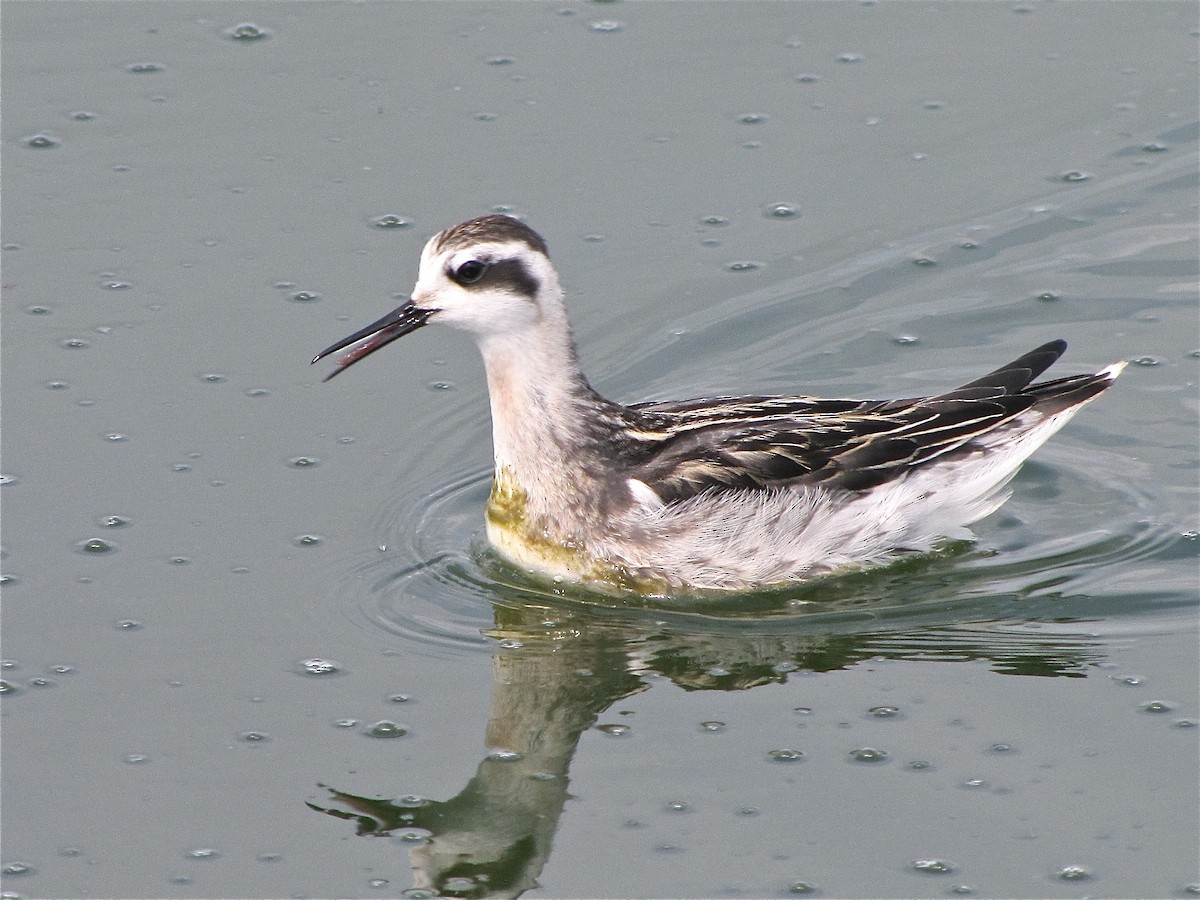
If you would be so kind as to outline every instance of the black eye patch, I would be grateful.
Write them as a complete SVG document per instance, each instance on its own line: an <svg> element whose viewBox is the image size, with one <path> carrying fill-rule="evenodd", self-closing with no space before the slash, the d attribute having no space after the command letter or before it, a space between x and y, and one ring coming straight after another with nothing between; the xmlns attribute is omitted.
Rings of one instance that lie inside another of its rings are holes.
<svg viewBox="0 0 1200 900"><path fill-rule="evenodd" d="M536 297L539 282L524 264L518 259L509 258L495 261L489 264L478 260L469 260L461 264L455 269L449 269L447 273L450 278L463 287L474 288L503 289L531 300Z"/></svg>

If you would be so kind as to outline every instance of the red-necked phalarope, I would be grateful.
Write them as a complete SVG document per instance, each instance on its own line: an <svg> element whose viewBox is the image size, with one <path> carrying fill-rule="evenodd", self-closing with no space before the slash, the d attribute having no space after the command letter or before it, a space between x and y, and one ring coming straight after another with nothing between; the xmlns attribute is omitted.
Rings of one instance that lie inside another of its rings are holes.
<svg viewBox="0 0 1200 900"><path fill-rule="evenodd" d="M419 275L409 302L323 351L312 362L356 344L330 376L430 321L472 332L484 357L492 414L495 474L486 514L488 540L509 561L543 575L651 592L690 589L743 590L777 585L849 567L882 563L903 552L931 550L940 540L969 537L968 525L996 510L1007 498L1006 485L1024 460L1087 402L1109 387L1125 363L1091 374L1030 383L1065 352L1065 341L1053 341L962 387L931 397L895 400L845 400L768 396L728 397L620 405L597 394L580 370L559 280L541 236L515 218L488 214L443 231L429 240L421 255Z"/></svg>

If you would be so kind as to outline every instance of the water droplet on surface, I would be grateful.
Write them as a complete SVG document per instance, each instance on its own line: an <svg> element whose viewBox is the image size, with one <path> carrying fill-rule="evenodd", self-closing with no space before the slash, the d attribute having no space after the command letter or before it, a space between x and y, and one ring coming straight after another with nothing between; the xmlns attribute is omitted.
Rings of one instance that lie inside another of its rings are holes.
<svg viewBox="0 0 1200 900"><path fill-rule="evenodd" d="M948 861L934 858L915 860L912 864L912 868L918 871L935 874L939 874L951 872L954 868L953 864Z"/></svg>
<svg viewBox="0 0 1200 900"><path fill-rule="evenodd" d="M190 557L179 555L168 557L168 563L177 566L181 566L190 565L192 561Z"/></svg>
<svg viewBox="0 0 1200 900"><path fill-rule="evenodd" d="M400 230L412 227L413 223L409 220L401 216L394 214L385 214L375 218L371 221L371 225L377 229L386 230Z"/></svg>
<svg viewBox="0 0 1200 900"><path fill-rule="evenodd" d="M1131 364L1141 367L1155 367L1161 364L1161 360L1153 356L1142 356L1130 360Z"/></svg>
<svg viewBox="0 0 1200 900"><path fill-rule="evenodd" d="M392 839L396 842L410 844L420 844L425 842L432 836L432 832L423 828L413 827L409 827L394 833Z"/></svg>
<svg viewBox="0 0 1200 900"><path fill-rule="evenodd" d="M47 134L40 133L29 136L23 140L23 144L27 147L33 149L52 149L60 147L62 143L59 139Z"/></svg>
<svg viewBox="0 0 1200 900"><path fill-rule="evenodd" d="M937 262L934 258L926 256L921 256L913 259L912 261L914 265L925 267L937 266Z"/></svg>
<svg viewBox="0 0 1200 900"><path fill-rule="evenodd" d="M860 54L846 52L838 54L834 57L835 61L843 63L857 63L863 61L863 56Z"/></svg>
<svg viewBox="0 0 1200 900"><path fill-rule="evenodd" d="M782 748L769 751L767 755L771 760L779 762L793 762L803 759L804 755L802 751L790 748Z"/></svg>
<svg viewBox="0 0 1200 900"><path fill-rule="evenodd" d="M499 646L503 649L519 649L524 646L521 641L513 639L506 639L499 641Z"/></svg>
<svg viewBox="0 0 1200 900"><path fill-rule="evenodd" d="M1061 879L1073 881L1090 879L1091 875L1090 870L1083 866L1079 865L1069 865L1060 869L1056 876Z"/></svg>
<svg viewBox="0 0 1200 900"><path fill-rule="evenodd" d="M408 734L408 729L404 726L390 720L380 720L370 725L364 730L364 734L371 737L388 739L402 737Z"/></svg>
<svg viewBox="0 0 1200 900"><path fill-rule="evenodd" d="M125 433L105 433L105 440L111 443L122 443L128 441L128 437Z"/></svg>
<svg viewBox="0 0 1200 900"><path fill-rule="evenodd" d="M9 694L14 694L18 692L18 689L12 684L6 681L0 680L0 695Z"/></svg>
<svg viewBox="0 0 1200 900"><path fill-rule="evenodd" d="M913 346L919 344L921 340L917 337L912 335L898 335L892 339L892 343L901 346Z"/></svg>
<svg viewBox="0 0 1200 900"><path fill-rule="evenodd" d="M1156 142L1147 142L1141 148L1143 152L1150 153L1159 153L1169 151L1169 146Z"/></svg>
<svg viewBox="0 0 1200 900"><path fill-rule="evenodd" d="M80 338L69 338L60 342L60 346L66 349L86 349L91 346L88 340Z"/></svg>
<svg viewBox="0 0 1200 900"><path fill-rule="evenodd" d="M685 801L677 800L675 801L669 801L665 807L665 811L675 813L687 813L692 811L692 807Z"/></svg>
<svg viewBox="0 0 1200 900"><path fill-rule="evenodd" d="M1087 181L1091 178L1090 174L1080 170L1070 170L1061 174L1059 178L1061 181L1070 183Z"/></svg>
<svg viewBox="0 0 1200 900"><path fill-rule="evenodd" d="M1040 302L1056 302L1062 299L1062 295L1060 293L1053 291L1043 291L1037 294L1035 299Z"/></svg>
<svg viewBox="0 0 1200 900"><path fill-rule="evenodd" d="M711 720L700 723L700 727L703 731L710 732L718 732L723 731L726 727L726 723L714 720Z"/></svg>
<svg viewBox="0 0 1200 900"><path fill-rule="evenodd" d="M498 118L498 114L491 112L478 112L473 117L476 121L487 122L495 122Z"/></svg>
<svg viewBox="0 0 1200 900"><path fill-rule="evenodd" d="M340 672L342 668L341 664L331 659L319 658L310 658L300 662L299 665L301 672L308 675L321 676L331 675Z"/></svg>
<svg viewBox="0 0 1200 900"><path fill-rule="evenodd" d="M131 765L138 765L145 764L151 761L151 757L149 755L140 753L131 753L126 755L123 759L124 762Z"/></svg>
<svg viewBox="0 0 1200 900"><path fill-rule="evenodd" d="M238 734L238 740L242 742L254 744L268 742L270 739L269 735L263 732L250 730L242 732Z"/></svg>
<svg viewBox="0 0 1200 900"><path fill-rule="evenodd" d="M52 310L50 307L39 305L32 305L25 308L26 314L37 315L46 315L51 314Z"/></svg>
<svg viewBox="0 0 1200 900"><path fill-rule="evenodd" d="M7 876L24 876L33 874L36 870L32 865L23 862L15 861L14 862L4 865L0 872Z"/></svg>
<svg viewBox="0 0 1200 900"><path fill-rule="evenodd" d="M76 547L79 552L87 554L94 554L98 555L115 552L118 548L114 544L101 538L89 538L76 543Z"/></svg>
<svg viewBox="0 0 1200 900"><path fill-rule="evenodd" d="M219 853L214 849L206 847L191 849L185 854L187 858L197 860L210 860L218 857Z"/></svg>
<svg viewBox="0 0 1200 900"><path fill-rule="evenodd" d="M131 63L125 67L127 72L134 74L151 74L163 72L166 68L163 64L152 62Z"/></svg>
<svg viewBox="0 0 1200 900"><path fill-rule="evenodd" d="M225 35L231 39L239 42L250 43L267 39L271 36L270 30L249 22L244 22L225 30Z"/></svg>
<svg viewBox="0 0 1200 900"><path fill-rule="evenodd" d="M512 57L506 56L493 56L485 60L487 65L498 66L504 66L513 64L515 61Z"/></svg>
<svg viewBox="0 0 1200 900"><path fill-rule="evenodd" d="M290 294L287 299L292 302L301 303L313 303L322 301L322 295L315 292L301 290Z"/></svg>
<svg viewBox="0 0 1200 900"><path fill-rule="evenodd" d="M265 852L257 855L256 860L260 862L270 863L282 861L283 855L278 852Z"/></svg>
<svg viewBox="0 0 1200 900"><path fill-rule="evenodd" d="M223 383L228 379L224 375L216 373L205 373L200 376L200 378L204 383L215 384Z"/></svg>
<svg viewBox="0 0 1200 900"><path fill-rule="evenodd" d="M1156 700L1143 703L1139 707L1141 710L1148 713L1159 714L1168 712L1175 708L1175 704L1164 701Z"/></svg>
<svg viewBox="0 0 1200 900"><path fill-rule="evenodd" d="M726 217L718 215L710 215L702 218L699 222L703 225L713 227L722 227L730 224L730 220Z"/></svg>
<svg viewBox="0 0 1200 900"><path fill-rule="evenodd" d="M387 701L393 703L407 703L412 699L410 695L402 693L388 695Z"/></svg>
<svg viewBox="0 0 1200 900"><path fill-rule="evenodd" d="M381 889L387 886L389 883L388 879L376 878L368 881L368 886L374 889Z"/></svg>
<svg viewBox="0 0 1200 900"><path fill-rule="evenodd" d="M741 260L739 261L733 261L725 264L725 270L732 272L744 272L753 271L762 268L763 263L757 261L747 260Z"/></svg>
<svg viewBox="0 0 1200 900"><path fill-rule="evenodd" d="M890 706L877 706L869 709L868 713L872 716L880 718L892 718L897 717L899 711L898 707Z"/></svg>
<svg viewBox="0 0 1200 900"><path fill-rule="evenodd" d="M324 537L316 534L302 534L294 537L292 540L293 545L300 547L312 547L321 545L324 541Z"/></svg>
<svg viewBox="0 0 1200 900"><path fill-rule="evenodd" d="M434 900L438 897L438 893L434 890L423 888L410 888L401 892L401 896L407 900Z"/></svg>
<svg viewBox="0 0 1200 900"><path fill-rule="evenodd" d="M866 763L885 762L888 757L888 752L870 747L864 747L850 751L849 756L853 761Z"/></svg>
<svg viewBox="0 0 1200 900"><path fill-rule="evenodd" d="M97 524L106 528L122 528L127 527L131 524L131 520L126 517L118 515L104 516L97 520Z"/></svg>
<svg viewBox="0 0 1200 900"><path fill-rule="evenodd" d="M122 619L117 622L116 626L119 630L126 631L134 631L142 629L145 625L141 621L129 619Z"/></svg>
<svg viewBox="0 0 1200 900"><path fill-rule="evenodd" d="M623 22L612 20L591 21L588 26L589 30L600 33L615 33L623 30L625 26Z"/></svg>
<svg viewBox="0 0 1200 900"><path fill-rule="evenodd" d="M1172 727L1184 729L1196 727L1197 723L1190 719L1182 718L1172 722Z"/></svg>
<svg viewBox="0 0 1200 900"><path fill-rule="evenodd" d="M334 726L341 728L353 728L359 725L359 720L354 718L342 718L334 721Z"/></svg>
<svg viewBox="0 0 1200 900"><path fill-rule="evenodd" d="M314 457L302 456L297 456L289 459L287 463L291 468L304 469L316 467L320 464L320 460Z"/></svg>
<svg viewBox="0 0 1200 900"><path fill-rule="evenodd" d="M951 892L957 895L968 895L974 893L974 888L969 885L961 884L960 885L956 885L951 888Z"/></svg>
<svg viewBox="0 0 1200 900"><path fill-rule="evenodd" d="M818 889L815 884L803 881L797 881L792 883L788 887L788 893L798 895L803 895L812 893Z"/></svg>
<svg viewBox="0 0 1200 900"><path fill-rule="evenodd" d="M244 392L245 396L252 398L264 398L270 396L270 391L263 388L251 388L253 389L248 389Z"/></svg>
<svg viewBox="0 0 1200 900"><path fill-rule="evenodd" d="M519 761L522 757L521 753L511 750L499 748L488 751L485 757L487 760L507 763Z"/></svg>
<svg viewBox="0 0 1200 900"><path fill-rule="evenodd" d="M763 124L767 121L768 115L761 113L745 113L740 114L736 117L737 121L742 124L753 125Z"/></svg>
<svg viewBox="0 0 1200 900"><path fill-rule="evenodd" d="M630 732L630 726L616 723L596 725L596 729L604 733L614 737L622 737Z"/></svg>
<svg viewBox="0 0 1200 900"><path fill-rule="evenodd" d="M764 210L764 215L769 218L787 220L797 218L801 215L798 206L788 203L769 203Z"/></svg>
<svg viewBox="0 0 1200 900"><path fill-rule="evenodd" d="M69 113L69 118L75 121L90 121L96 118L95 114L89 111L80 110Z"/></svg>
<svg viewBox="0 0 1200 900"><path fill-rule="evenodd" d="M992 744L989 748L990 751L996 753L1001 753L1010 754L1015 752L1015 748L1011 744L1000 742Z"/></svg>
<svg viewBox="0 0 1200 900"><path fill-rule="evenodd" d="M795 81L799 83L808 84L815 83L820 81L820 76L812 73L802 73L795 76Z"/></svg>

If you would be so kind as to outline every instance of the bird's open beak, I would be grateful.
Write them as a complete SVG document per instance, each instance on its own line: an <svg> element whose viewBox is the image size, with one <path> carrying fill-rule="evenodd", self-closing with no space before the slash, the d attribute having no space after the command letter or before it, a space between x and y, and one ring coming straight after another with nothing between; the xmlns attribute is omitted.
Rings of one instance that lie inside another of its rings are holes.
<svg viewBox="0 0 1200 900"><path fill-rule="evenodd" d="M360 344L336 362L338 367L323 379L327 381L348 367L396 339L417 329L426 324L432 310L418 307L410 300L378 320L318 353L313 359L313 363L344 348L356 344Z"/></svg>

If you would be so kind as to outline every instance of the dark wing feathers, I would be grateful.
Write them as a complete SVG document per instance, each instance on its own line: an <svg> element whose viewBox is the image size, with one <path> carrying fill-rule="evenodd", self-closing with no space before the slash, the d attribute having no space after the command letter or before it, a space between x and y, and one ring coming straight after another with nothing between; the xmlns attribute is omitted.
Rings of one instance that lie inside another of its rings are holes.
<svg viewBox="0 0 1200 900"><path fill-rule="evenodd" d="M1049 412L1062 410L1099 392L1108 382L1086 374L1030 386L1065 350L1065 342L1055 340L964 386L934 397L887 401L825 400L810 398L748 397L637 404L630 408L646 447L623 475L643 481L666 502L679 501L713 487L759 488L819 483L857 492L880 485L927 461L954 450L1038 404Z"/></svg>

